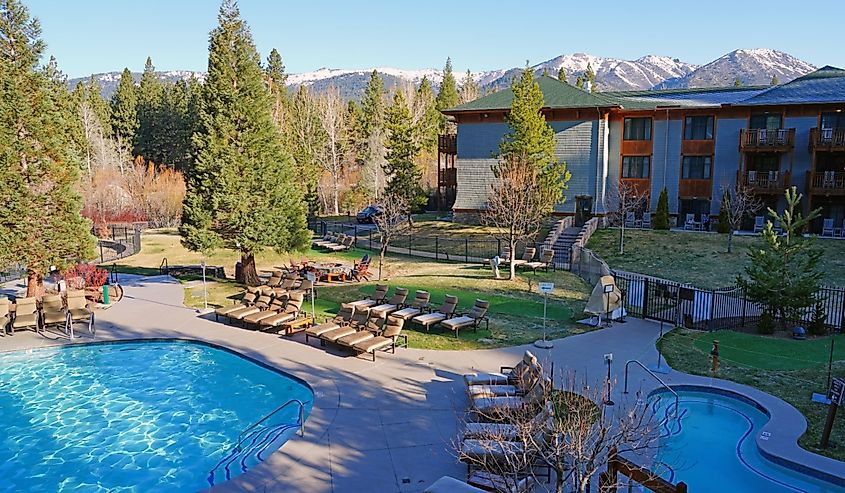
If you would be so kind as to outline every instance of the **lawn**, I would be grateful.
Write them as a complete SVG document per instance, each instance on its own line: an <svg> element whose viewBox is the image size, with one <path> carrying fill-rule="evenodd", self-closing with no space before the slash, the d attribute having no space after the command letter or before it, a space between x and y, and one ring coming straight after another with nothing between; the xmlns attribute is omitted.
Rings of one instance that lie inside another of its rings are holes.
<svg viewBox="0 0 845 493"><path fill-rule="evenodd" d="M733 252L728 254L726 250L726 234L647 230L625 230L625 255L620 255L618 251L618 228L596 230L587 246L607 262L611 268L650 275L691 284L698 287L709 289L727 286L732 284L748 262L748 247L762 244L759 236L738 236L734 238ZM845 284L845 241L829 239L816 239L816 244L825 251L822 268L825 274L823 283L839 286Z"/></svg>
<svg viewBox="0 0 845 493"><path fill-rule="evenodd" d="M827 388L827 369L830 351L830 338L819 338L803 341L723 331L713 333L676 329L664 337L659 344L659 349L673 368L687 373L709 376L710 360L709 355L713 338L719 341L720 352L718 377L754 387L785 400L801 411L808 420L808 431L798 442L806 449L840 460L845 460L845 422L840 415L834 425L831 441L840 444L837 448L822 450L818 448L821 433L827 414L827 407L810 401L812 392L825 393ZM845 334L836 336L833 376L845 377Z"/></svg>
<svg viewBox="0 0 845 493"><path fill-rule="evenodd" d="M547 330L550 337L557 338L589 330L587 326L577 325L589 292L589 286L569 272L523 273L514 281L492 279L491 269L475 265L441 262L391 255L387 260L385 282L393 288L400 286L410 289L409 301L417 288L431 292L433 306L440 306L446 293L459 297L459 311L468 311L478 298L490 301L490 331L483 327L477 332L465 331L457 338L436 328L429 333L409 327L411 347L438 349L469 349L508 346L529 343L543 336L543 311L542 298L537 292L537 283L541 281L556 282L555 292L549 297ZM170 265L199 263L203 256L185 250L180 244L178 235L173 230L159 230L143 234L141 252L120 262L119 271L148 275L157 274L162 257L167 257ZM362 298L374 290L376 281L361 283L338 283L318 286L315 307L319 321L336 313L341 303ZM265 252L256 257L258 269L268 271L292 258L299 259L304 256L313 261L335 260L349 264L367 252L359 251L331 254L310 250L290 255ZM215 307L232 303L239 297L244 288L230 279L216 280L208 282L208 305ZM198 308L204 305L203 290L195 275L179 278L185 285L185 305ZM223 265L230 277L237 257L235 252L219 251L205 258L209 265ZM305 305L310 311L310 302Z"/></svg>

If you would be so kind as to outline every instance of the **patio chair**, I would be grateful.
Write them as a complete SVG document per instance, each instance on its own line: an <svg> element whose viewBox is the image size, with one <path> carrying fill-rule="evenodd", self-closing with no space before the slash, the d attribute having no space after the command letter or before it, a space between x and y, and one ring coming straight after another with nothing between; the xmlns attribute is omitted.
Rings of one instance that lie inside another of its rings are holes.
<svg viewBox="0 0 845 493"><path fill-rule="evenodd" d="M471 403L473 411L489 416L503 409L519 409L531 406L543 399L547 389L551 388L551 380L547 377L536 384L524 396L499 396L493 397L485 396L473 399Z"/></svg>
<svg viewBox="0 0 845 493"><path fill-rule="evenodd" d="M765 220L764 216L755 216L755 221L753 231L754 233L758 233L762 232L764 228Z"/></svg>
<svg viewBox="0 0 845 493"><path fill-rule="evenodd" d="M430 310L430 293L423 290L417 290L415 296L410 305L402 309L392 313L391 317L399 318L406 321L418 315L424 311Z"/></svg>
<svg viewBox="0 0 845 493"><path fill-rule="evenodd" d="M409 290L405 288L397 287L393 296L384 303L370 308L370 316L375 317L386 318L387 315L395 311L405 303Z"/></svg>
<svg viewBox="0 0 845 493"><path fill-rule="evenodd" d="M11 325L13 333L16 329L35 328L36 332L41 332L40 318L36 298L32 297L26 298L17 298L15 305L16 305L15 316Z"/></svg>
<svg viewBox="0 0 845 493"><path fill-rule="evenodd" d="M336 234L330 232L326 232L328 233L322 237L313 241L312 242L312 246L319 248L323 247L325 245L335 243L337 238ZM293 261L292 264L293 266Z"/></svg>
<svg viewBox="0 0 845 493"><path fill-rule="evenodd" d="M254 304L235 310L224 315L227 318L231 321L240 320L249 315L262 311L267 310L272 302L273 297L272 290L270 291L263 291Z"/></svg>
<svg viewBox="0 0 845 493"><path fill-rule="evenodd" d="M432 326L434 326L445 320L449 319L454 315L458 302L458 298L455 296L446 294L443 303L437 312L430 313L416 316L411 320L423 326L428 332Z"/></svg>
<svg viewBox="0 0 845 493"><path fill-rule="evenodd" d="M448 329L453 330L456 338L458 338L460 329L471 328L476 332L481 321L485 321L487 330L489 330L489 320L486 315L489 308L489 301L477 299L473 307L468 313L449 319L442 321L441 325Z"/></svg>
<svg viewBox="0 0 845 493"><path fill-rule="evenodd" d="M833 218L823 218L823 224L821 236L824 237L834 237L834 222Z"/></svg>
<svg viewBox="0 0 845 493"><path fill-rule="evenodd" d="M539 261L533 261L523 265L526 267L532 269L535 274L536 274L537 269L543 269L548 273L550 265L553 269L554 267L553 260L555 253L553 249L544 248L541 253Z"/></svg>
<svg viewBox="0 0 845 493"><path fill-rule="evenodd" d="M709 231L710 217L708 213L701 213L700 215L699 213L700 220L698 224L698 229L702 231Z"/></svg>
<svg viewBox="0 0 845 493"><path fill-rule="evenodd" d="M697 224L695 220L695 214L691 213L687 213L686 216L684 226L684 230L693 230L697 229Z"/></svg>
<svg viewBox="0 0 845 493"><path fill-rule="evenodd" d="M624 222L624 226L628 228L634 228L635 226L636 221L634 212L627 212L625 218Z"/></svg>
<svg viewBox="0 0 845 493"><path fill-rule="evenodd" d="M66 331L73 335L73 324L81 322L87 322L89 333L94 334L95 330L94 325L94 314L85 296L85 290L68 290L66 293L66 301L68 320L69 325Z"/></svg>
<svg viewBox="0 0 845 493"><path fill-rule="evenodd" d="M288 300L283 309L271 316L260 320L259 324L262 331L267 331L293 321L299 316L304 300L304 295L299 292L291 292Z"/></svg>
<svg viewBox="0 0 845 493"><path fill-rule="evenodd" d="M361 261L354 264L347 277L354 279L359 282L363 279L369 281L370 276L369 269L371 261L369 256L365 255L361 260Z"/></svg>
<svg viewBox="0 0 845 493"><path fill-rule="evenodd" d="M7 332L7 328L9 324L10 320L10 312L9 308L10 302L7 297L2 297L0 300L0 332L5 336Z"/></svg>
<svg viewBox="0 0 845 493"><path fill-rule="evenodd" d="M394 354L396 347L407 347L408 343L408 339L407 335L401 333L404 326L404 321L399 319L391 318L384 328L380 335L358 343L353 346L355 350L361 353L371 353L373 363L376 359L376 351L385 351L389 350Z"/></svg>
<svg viewBox="0 0 845 493"><path fill-rule="evenodd" d="M60 325L67 331L67 314L64 307L64 303L60 294L55 295L46 295L42 297L41 310L42 329L46 329L50 325L59 327Z"/></svg>
<svg viewBox="0 0 845 493"><path fill-rule="evenodd" d="M519 378L514 381L503 384L493 384L467 385L467 391L471 399L491 397L508 396L518 396L527 394L543 377L543 371L539 363L533 363L529 365L527 370L521 374Z"/></svg>
<svg viewBox="0 0 845 493"><path fill-rule="evenodd" d="M257 299L259 295L259 289L256 287L248 287L244 293L239 303L235 302L232 306L221 307L215 310L215 320L218 321L220 316L226 317L230 313L245 307L251 306Z"/></svg>
<svg viewBox="0 0 845 493"><path fill-rule="evenodd" d="M340 338L335 341L340 345L352 349L355 344L359 344L374 338L382 333L388 327L399 325L404 325L404 321L400 319L395 319L389 316L387 320L379 318L371 317L364 328L352 334Z"/></svg>
<svg viewBox="0 0 845 493"><path fill-rule="evenodd" d="M327 320L323 323L318 325L314 325L306 329L305 332L306 341L307 343L310 337L318 337L324 333L333 330L350 323L355 312L355 308L348 304L342 304L336 316L331 319Z"/></svg>
<svg viewBox="0 0 845 493"><path fill-rule="evenodd" d="M354 313L349 323L347 324L324 332L318 336L320 340L321 345L325 345L326 342L334 342L343 337L365 329L370 319L369 309L365 308L356 308Z"/></svg>
<svg viewBox="0 0 845 493"><path fill-rule="evenodd" d="M325 246L325 248L333 252L338 252L348 250L354 247L355 240L355 236L345 236L342 240L335 244Z"/></svg>
<svg viewBox="0 0 845 493"><path fill-rule="evenodd" d="M651 217L651 213L649 212L644 212L642 218L642 228L647 229L651 229L652 227Z"/></svg>
<svg viewBox="0 0 845 493"><path fill-rule="evenodd" d="M249 325L254 325L258 326L261 321L274 315L284 310L289 298L289 294L285 292L274 297L268 308L246 316L242 320L242 322L245 327Z"/></svg>
<svg viewBox="0 0 845 493"><path fill-rule="evenodd" d="M529 262L533 260L536 253L536 247L527 247L524 249L523 256L519 259L512 260L516 267L518 267Z"/></svg>
<svg viewBox="0 0 845 493"><path fill-rule="evenodd" d="M264 284L265 286L274 287L279 286L282 281L283 277L282 271L278 270L274 270L268 280Z"/></svg>
<svg viewBox="0 0 845 493"><path fill-rule="evenodd" d="M490 422L470 422L466 423L463 433L463 438L489 439L494 438L505 440L517 440L526 430L539 429L554 416L554 402L548 401L527 424L527 427L522 428L518 425L510 423Z"/></svg>
<svg viewBox="0 0 845 493"><path fill-rule="evenodd" d="M529 370L532 365L538 365L538 361L536 357L530 350L526 350L523 355L522 359L512 367L504 366L500 367L500 372L496 373L473 373L464 375L464 380L467 385L500 385L513 384L523 377Z"/></svg>
<svg viewBox="0 0 845 493"><path fill-rule="evenodd" d="M509 246L505 245L502 251L499 255L499 264L503 266L509 264L512 260L512 253L510 250Z"/></svg>
<svg viewBox="0 0 845 493"><path fill-rule="evenodd" d="M363 299L348 303L357 309L362 308L369 308L383 303L386 298L389 287L389 285L377 284L373 295L368 296Z"/></svg>

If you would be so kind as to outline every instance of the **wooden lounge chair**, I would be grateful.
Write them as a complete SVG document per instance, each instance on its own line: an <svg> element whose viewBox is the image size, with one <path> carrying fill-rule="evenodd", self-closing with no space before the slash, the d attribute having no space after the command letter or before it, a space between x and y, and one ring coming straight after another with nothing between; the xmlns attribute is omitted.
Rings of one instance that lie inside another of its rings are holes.
<svg viewBox="0 0 845 493"><path fill-rule="evenodd" d="M473 385L500 385L513 384L523 377L529 370L532 365L538 365L538 361L535 355L531 351L526 350L523 355L522 359L512 367L504 366L500 367L500 372L494 373L473 373L464 375L465 382L468 386Z"/></svg>
<svg viewBox="0 0 845 493"><path fill-rule="evenodd" d="M215 310L215 320L218 321L220 316L226 317L230 313L245 307L251 306L257 299L259 295L259 289L256 287L249 287L244 293L240 302L237 302L232 305L224 307L221 307Z"/></svg>
<svg viewBox="0 0 845 493"><path fill-rule="evenodd" d="M515 266L519 266L527 263L533 261L534 257L536 253L536 247L526 247L521 258L513 260Z"/></svg>
<svg viewBox="0 0 845 493"><path fill-rule="evenodd" d="M401 333L404 325L404 321L400 319L391 318L380 335L356 344L352 347L357 351L361 353L371 353L373 363L376 359L375 352L381 350L386 351L389 349L394 354L396 347L407 347L408 341L407 335Z"/></svg>
<svg viewBox="0 0 845 493"><path fill-rule="evenodd" d="M321 345L325 345L326 342L334 342L343 337L354 333L365 328L370 318L369 315L369 309L363 308L355 308L355 311L349 323L349 324L338 327L324 332L318 336L321 342Z"/></svg>
<svg viewBox="0 0 845 493"><path fill-rule="evenodd" d="M424 311L430 310L430 293L423 290L417 290L414 298L409 306L395 312L391 313L391 317L399 318L406 321L420 314Z"/></svg>
<svg viewBox="0 0 845 493"><path fill-rule="evenodd" d="M405 303L409 290L404 288L396 288L394 295L383 304L375 306L370 308L370 313L371 317L379 317L384 318L389 314L395 311Z"/></svg>
<svg viewBox="0 0 845 493"><path fill-rule="evenodd" d="M42 323L42 329L46 329L50 325L58 327L60 326L67 331L67 314L64 307L64 303L60 294L56 295L46 295L42 297L41 317Z"/></svg>
<svg viewBox="0 0 845 493"><path fill-rule="evenodd" d="M312 242L312 246L319 248L324 246L324 245L336 243L337 237L334 233L328 233L321 238L313 241Z"/></svg>
<svg viewBox="0 0 845 493"><path fill-rule="evenodd" d="M90 307L87 299L86 299L84 290L68 290L66 294L66 301L69 326L67 330L72 338L73 334L73 324L80 322L87 322L89 333L94 334L95 330L94 325L94 314Z"/></svg>
<svg viewBox="0 0 845 493"><path fill-rule="evenodd" d="M269 317L260 320L261 330L268 330L279 327L296 319L299 315L304 300L304 296L302 293L292 292L283 310Z"/></svg>
<svg viewBox="0 0 845 493"><path fill-rule="evenodd" d="M2 297L0 300L0 333L5 336L7 332L7 328L9 324L10 320L10 312L9 308L10 302L7 297Z"/></svg>
<svg viewBox="0 0 845 493"><path fill-rule="evenodd" d="M36 332L41 332L40 318L36 298L30 297L28 298L18 298L15 303L16 307L15 314L11 327L13 332L18 329L31 328L35 328Z"/></svg>
<svg viewBox="0 0 845 493"><path fill-rule="evenodd" d="M277 314L284 310L288 302L289 296L286 292L274 297L268 308L248 315L242 318L242 322L244 326L254 325L258 326L261 321Z"/></svg>
<svg viewBox="0 0 845 493"><path fill-rule="evenodd" d="M333 241L322 244L321 247L324 249L331 250L335 248L341 247L346 239L347 235L342 232L335 237Z"/></svg>
<svg viewBox="0 0 845 493"><path fill-rule="evenodd" d="M377 284L373 295L366 297L366 298L348 303L357 309L362 308L368 308L375 306L384 302L389 288L388 285Z"/></svg>
<svg viewBox="0 0 845 493"><path fill-rule="evenodd" d="M554 267L553 260L555 253L553 249L549 249L543 248L539 261L534 261L524 264L524 268L530 268L536 273L537 269L541 268L548 272L550 266Z"/></svg>
<svg viewBox="0 0 845 493"><path fill-rule="evenodd" d="M305 332L306 341L307 343L310 337L318 337L324 333L333 330L350 323L355 312L355 308L348 304L343 304L337 314L333 319L327 320L323 323L318 325L314 325L306 329Z"/></svg>
<svg viewBox="0 0 845 493"><path fill-rule="evenodd" d="M411 320L423 326L428 332L431 327L436 325L443 321L448 319L454 315L458 302L458 298L455 296L447 294L442 305L437 312L430 313L416 316Z"/></svg>
<svg viewBox="0 0 845 493"><path fill-rule="evenodd" d="M479 324L482 320L486 322L486 327L489 331L489 320L486 315L489 308L489 301L477 299L472 309L467 313L463 315L442 321L441 324L448 329L453 330L457 339L459 330L465 328L472 328L476 333Z"/></svg>
<svg viewBox="0 0 845 493"><path fill-rule="evenodd" d="M363 279L369 281L370 276L369 269L371 262L369 255L365 255L360 262L355 263L352 268L349 272L347 277L355 280L359 282Z"/></svg>

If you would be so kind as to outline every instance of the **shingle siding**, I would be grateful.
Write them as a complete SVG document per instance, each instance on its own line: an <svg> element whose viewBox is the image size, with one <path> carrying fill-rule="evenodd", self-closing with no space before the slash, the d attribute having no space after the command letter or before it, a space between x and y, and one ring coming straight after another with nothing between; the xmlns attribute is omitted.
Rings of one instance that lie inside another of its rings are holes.
<svg viewBox="0 0 845 493"><path fill-rule="evenodd" d="M454 209L476 210L483 209L494 177L491 167L497 163L496 159L459 159L457 163L457 180L458 184Z"/></svg>
<svg viewBox="0 0 845 493"><path fill-rule="evenodd" d="M579 195L595 196L596 166L598 151L598 128L597 121L556 121L550 123L555 133L555 154L558 159L566 163L571 176L565 195L565 201L555 207L556 212L574 213L575 197Z"/></svg>
<svg viewBox="0 0 845 493"><path fill-rule="evenodd" d="M458 125L457 152L458 160L469 159L490 159L499 154L499 145L504 135L508 132L509 128L506 123L464 123Z"/></svg>

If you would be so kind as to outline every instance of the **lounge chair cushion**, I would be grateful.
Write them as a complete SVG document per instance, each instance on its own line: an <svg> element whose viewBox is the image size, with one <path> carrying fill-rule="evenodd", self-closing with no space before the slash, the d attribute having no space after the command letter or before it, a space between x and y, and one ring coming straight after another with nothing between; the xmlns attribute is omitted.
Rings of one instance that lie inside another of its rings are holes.
<svg viewBox="0 0 845 493"><path fill-rule="evenodd" d="M370 308L370 316L383 318L387 315L395 311L399 307L395 304L381 304Z"/></svg>
<svg viewBox="0 0 845 493"><path fill-rule="evenodd" d="M325 341L334 342L343 337L352 334L356 332L356 328L350 326L340 327L326 332L318 336Z"/></svg>
<svg viewBox="0 0 845 493"><path fill-rule="evenodd" d="M448 320L444 320L441 324L445 327L451 330L459 329L470 326L474 325L477 320L468 316L460 316Z"/></svg>
<svg viewBox="0 0 845 493"><path fill-rule="evenodd" d="M372 353L383 348L391 346L394 342L393 338L381 336L378 336L354 345L354 348L359 351L367 353Z"/></svg>
<svg viewBox="0 0 845 493"><path fill-rule="evenodd" d="M476 460L493 459L504 459L518 455L522 455L526 445L520 442L514 442L495 440L465 439L461 445L461 454L468 458Z"/></svg>
<svg viewBox="0 0 845 493"><path fill-rule="evenodd" d="M468 392L472 398L498 397L499 396L516 396L522 393L520 389L513 385L473 385L468 387Z"/></svg>
<svg viewBox="0 0 845 493"><path fill-rule="evenodd" d="M403 320L407 320L420 314L421 310L413 307L409 307L398 311L396 311L390 314L392 316Z"/></svg>
<svg viewBox="0 0 845 493"><path fill-rule="evenodd" d="M260 306L250 306L248 307L243 307L228 313L226 316L231 319L240 320L249 315L262 311Z"/></svg>
<svg viewBox="0 0 845 493"><path fill-rule="evenodd" d="M317 325L307 328L305 332L308 336L317 337L329 331L336 329L340 327L340 325L334 322L327 322L322 324Z"/></svg>
<svg viewBox="0 0 845 493"><path fill-rule="evenodd" d="M266 319L278 314L276 310L271 309L257 312L243 317L243 321L246 323L255 324L262 323Z"/></svg>
<svg viewBox="0 0 845 493"><path fill-rule="evenodd" d="M72 308L68 310L71 317L71 319L75 321L89 319L93 312L86 308Z"/></svg>
<svg viewBox="0 0 845 493"><path fill-rule="evenodd" d="M509 376L502 373L476 373L472 374L465 374L464 379L467 386L478 385L503 385L507 384L509 380Z"/></svg>
<svg viewBox="0 0 845 493"><path fill-rule="evenodd" d="M366 330L364 331L359 331L339 338L336 342L342 345L349 347L353 347L357 344L361 343L370 339L374 338L376 336L371 332Z"/></svg>
<svg viewBox="0 0 845 493"><path fill-rule="evenodd" d="M228 306L215 309L215 314L222 316L227 316L228 314L240 309L244 308L248 305L239 303Z"/></svg>
<svg viewBox="0 0 845 493"><path fill-rule="evenodd" d="M377 301L370 299L366 299L364 300L360 300L348 303L356 309L365 308L369 308L377 305Z"/></svg>
<svg viewBox="0 0 845 493"><path fill-rule="evenodd" d="M37 314L20 314L16 316L12 324L13 328L20 328L33 326L37 326Z"/></svg>
<svg viewBox="0 0 845 493"><path fill-rule="evenodd" d="M42 323L47 324L62 324L66 322L67 318L65 312L62 310L58 310L52 309L50 310L44 310L42 317Z"/></svg>
<svg viewBox="0 0 845 493"><path fill-rule="evenodd" d="M517 409L529 404L527 400L518 396L500 396L496 397L480 397L472 401L473 408L482 412L487 412L494 411L498 409Z"/></svg>
<svg viewBox="0 0 845 493"><path fill-rule="evenodd" d="M438 312L416 316L412 320L422 325L427 326L436 324L443 321L447 319L446 315Z"/></svg>
<svg viewBox="0 0 845 493"><path fill-rule="evenodd" d="M475 423L471 422L465 424L464 434L464 438L493 438L501 440L516 440L519 436L519 430L517 426L512 424L498 423Z"/></svg>

